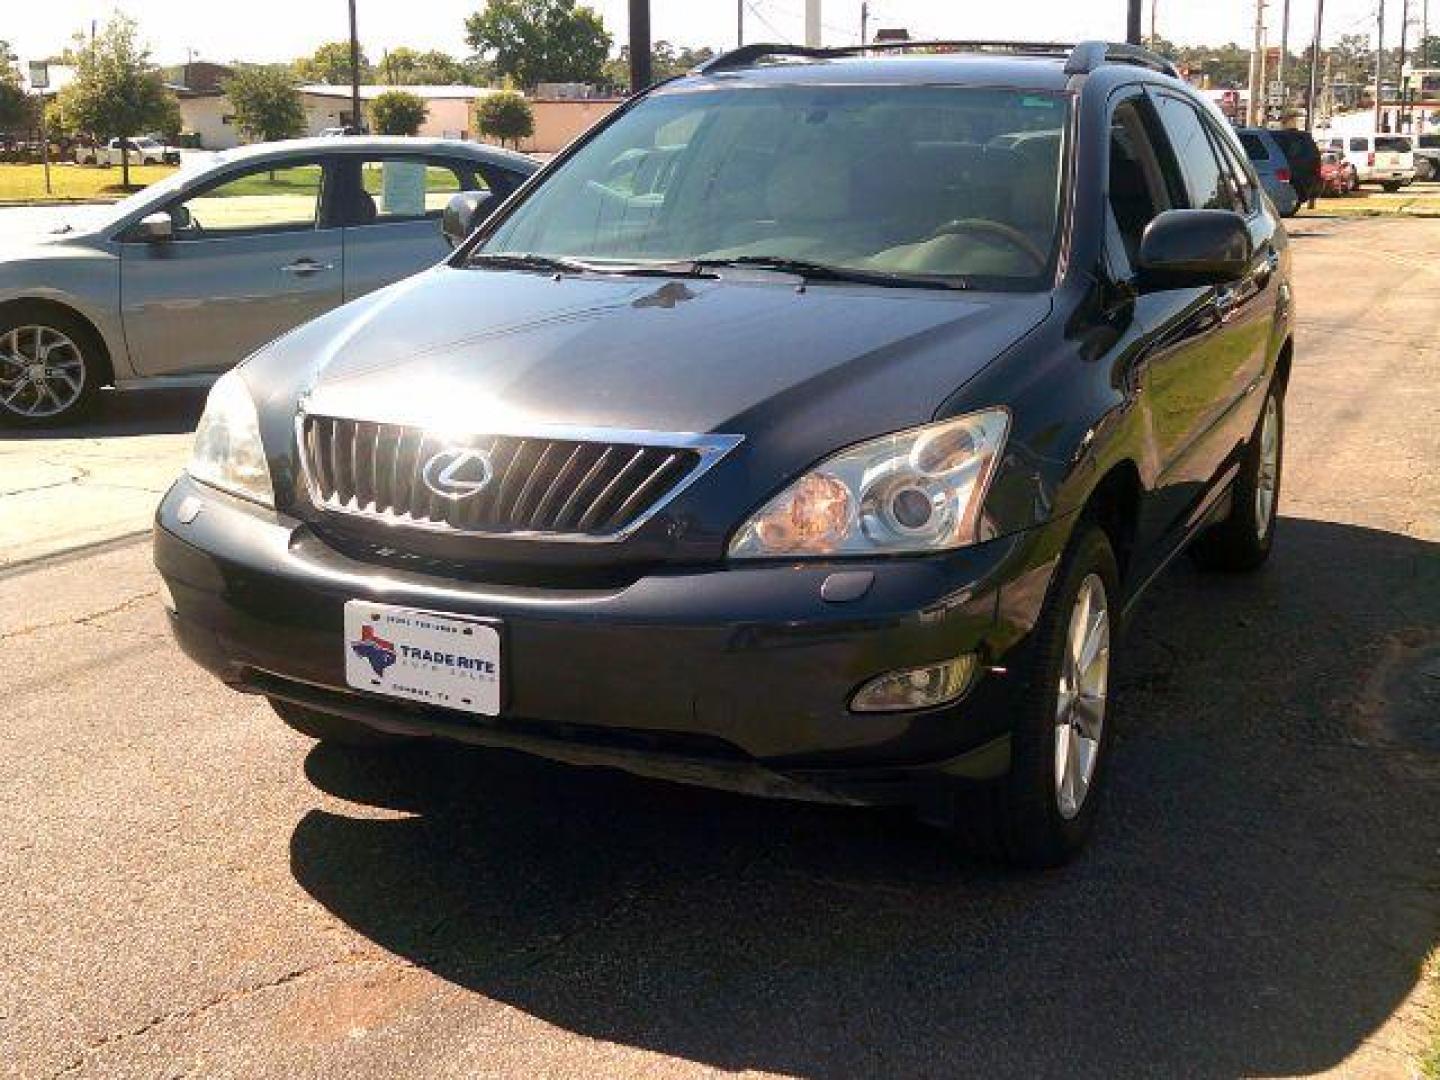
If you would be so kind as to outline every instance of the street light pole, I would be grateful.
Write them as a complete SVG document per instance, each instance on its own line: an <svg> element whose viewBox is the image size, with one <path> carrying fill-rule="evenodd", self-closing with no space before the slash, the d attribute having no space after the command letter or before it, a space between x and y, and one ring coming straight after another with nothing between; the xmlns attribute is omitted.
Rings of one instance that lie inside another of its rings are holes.
<svg viewBox="0 0 1440 1080"><path fill-rule="evenodd" d="M358 132L363 126L360 107L360 53L357 28L356 0L348 0L350 40L351 110L351 124Z"/></svg>
<svg viewBox="0 0 1440 1080"><path fill-rule="evenodd" d="M1134 46L1143 44L1142 15L1142 8L1143 0L1127 0L1127 32L1126 41Z"/></svg>
<svg viewBox="0 0 1440 1080"><path fill-rule="evenodd" d="M1383 69L1385 12L1384 0L1379 0L1377 15L1377 33L1374 118L1374 129L1378 132L1383 130Z"/></svg>

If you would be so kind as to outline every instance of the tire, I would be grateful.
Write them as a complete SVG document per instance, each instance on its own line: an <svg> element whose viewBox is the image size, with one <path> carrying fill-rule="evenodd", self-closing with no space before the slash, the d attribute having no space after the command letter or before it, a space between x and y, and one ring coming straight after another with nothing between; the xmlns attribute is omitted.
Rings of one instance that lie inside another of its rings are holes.
<svg viewBox="0 0 1440 1080"><path fill-rule="evenodd" d="M366 748L395 747L411 743L413 739L380 731L345 717L318 711L291 702L269 697L269 704L283 722L297 732L322 742L346 746Z"/></svg>
<svg viewBox="0 0 1440 1080"><path fill-rule="evenodd" d="M1381 186L1384 191L1388 193L1395 193L1399 191L1402 185L1398 182L1390 181L1382 182Z"/></svg>
<svg viewBox="0 0 1440 1080"><path fill-rule="evenodd" d="M78 316L54 305L21 304L8 307L0 317L0 426L23 427L49 426L82 420L93 411L100 388L110 377L106 351L96 332ZM37 367L43 362L48 374L37 377Z"/></svg>
<svg viewBox="0 0 1440 1080"><path fill-rule="evenodd" d="M1106 715L1115 621L1120 607L1119 572L1108 536L1098 525L1082 519L1062 559L1035 628L1023 671L1024 683L1014 715L1011 737L1011 767L1007 776L987 786L960 792L955 827L975 848L1019 867L1044 868L1062 865L1082 849L1093 829L1104 781L1111 726ZM1099 694L1070 695L1071 702L1090 701L1095 712L1085 721L1094 742L1071 721L1078 714L1069 709L1062 713L1062 675L1071 686L1072 631L1083 589L1093 604L1098 588L1101 601L1095 641ZM1087 781L1081 786L1078 771L1071 779L1068 796L1058 765L1063 745L1069 761L1080 763L1085 759L1072 756L1083 741L1091 763Z"/></svg>
<svg viewBox="0 0 1440 1080"><path fill-rule="evenodd" d="M1255 430L1246 448L1240 471L1233 485L1231 511L1226 518L1206 530L1191 544L1190 553L1196 564L1207 571L1246 572L1255 570L1267 560L1273 546L1282 478L1284 421L1282 394L1272 385ZM1268 498L1262 497L1262 482L1268 475ZM1273 445L1268 441L1273 433Z"/></svg>

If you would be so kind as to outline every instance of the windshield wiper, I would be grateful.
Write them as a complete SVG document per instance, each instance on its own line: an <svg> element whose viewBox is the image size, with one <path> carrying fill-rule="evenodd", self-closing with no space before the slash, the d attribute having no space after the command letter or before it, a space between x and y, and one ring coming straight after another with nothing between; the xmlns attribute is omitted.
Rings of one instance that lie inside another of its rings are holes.
<svg viewBox="0 0 1440 1080"><path fill-rule="evenodd" d="M469 257L468 264L504 269L530 270L555 273L582 273L595 271L595 267L580 261L531 253L503 253L475 252Z"/></svg>
<svg viewBox="0 0 1440 1080"><path fill-rule="evenodd" d="M961 277L939 277L845 267L780 256L747 255L728 258L700 258L689 264L697 270L734 266L773 270L797 275L808 281L824 281L847 282L877 285L885 287L908 287L953 290L964 290L970 287L968 281Z"/></svg>

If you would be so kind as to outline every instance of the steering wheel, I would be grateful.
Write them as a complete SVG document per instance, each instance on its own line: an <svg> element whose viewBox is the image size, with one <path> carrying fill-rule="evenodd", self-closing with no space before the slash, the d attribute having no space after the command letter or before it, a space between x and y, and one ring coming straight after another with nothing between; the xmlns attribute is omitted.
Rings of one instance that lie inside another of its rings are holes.
<svg viewBox="0 0 1440 1080"><path fill-rule="evenodd" d="M990 219L971 218L953 220L943 225L933 234L932 239L942 236L969 233L985 238L998 239L1031 259L1039 271L1043 271L1049 260L1047 255L1031 239L1014 227Z"/></svg>

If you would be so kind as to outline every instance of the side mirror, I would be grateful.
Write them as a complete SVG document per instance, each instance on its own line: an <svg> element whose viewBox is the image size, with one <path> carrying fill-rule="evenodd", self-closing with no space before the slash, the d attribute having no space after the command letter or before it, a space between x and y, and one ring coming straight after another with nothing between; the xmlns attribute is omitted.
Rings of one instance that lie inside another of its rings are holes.
<svg viewBox="0 0 1440 1080"><path fill-rule="evenodd" d="M136 224L134 234L141 241L153 243L165 242L172 238L176 226L170 211L161 211L147 215Z"/></svg>
<svg viewBox="0 0 1440 1080"><path fill-rule="evenodd" d="M1143 235L1138 256L1139 282L1142 289L1166 289L1220 285L1238 280L1248 271L1253 255L1253 244L1244 218L1232 210L1184 210L1163 211L1149 223Z"/></svg>
<svg viewBox="0 0 1440 1080"><path fill-rule="evenodd" d="M451 248L455 248L484 221L498 204L498 198L494 193L467 191L454 195L449 201L442 215L441 230Z"/></svg>

